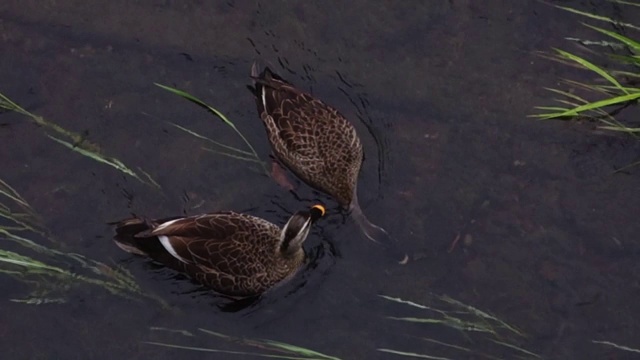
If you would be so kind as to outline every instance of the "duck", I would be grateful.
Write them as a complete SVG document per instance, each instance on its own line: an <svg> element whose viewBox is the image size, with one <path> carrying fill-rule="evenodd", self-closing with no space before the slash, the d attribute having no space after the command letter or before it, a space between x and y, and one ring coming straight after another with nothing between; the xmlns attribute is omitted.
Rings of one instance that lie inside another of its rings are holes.
<svg viewBox="0 0 640 360"><path fill-rule="evenodd" d="M398 257L400 263L406 263L408 256L400 251L396 242L383 228L370 222L363 212L358 202L357 189L358 177L364 157L363 146L354 126L336 109L310 94L299 89L266 67L260 73L255 62L251 69L252 86L248 86L255 98L258 113L264 125L269 143L276 158L301 180L314 188L331 196L355 221L366 237L388 249L393 256Z"/></svg>
<svg viewBox="0 0 640 360"><path fill-rule="evenodd" d="M234 299L240 299L258 296L277 285L281 284L292 278L305 262L307 256L302 246L314 223L325 214L325 207L319 204L293 214L282 228L262 218L247 214L230 211L224 211L184 217L177 217L155 220L133 217L115 223L115 231L114 242L124 251L149 258L177 271L185 273L197 282L221 294Z"/></svg>

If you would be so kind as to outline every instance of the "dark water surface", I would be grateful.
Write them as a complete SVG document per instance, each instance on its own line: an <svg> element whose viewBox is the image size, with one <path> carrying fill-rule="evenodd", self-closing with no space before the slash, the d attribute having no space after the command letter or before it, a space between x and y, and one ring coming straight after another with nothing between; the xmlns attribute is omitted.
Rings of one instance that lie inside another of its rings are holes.
<svg viewBox="0 0 640 360"><path fill-rule="evenodd" d="M375 350L386 348L457 359L532 357L490 341L483 335L435 325L393 321L387 316L436 316L382 299L379 293L436 307L433 295L445 295L498 317L526 334L522 337L506 334L500 339L549 359L626 359L631 353L593 342L603 340L640 348L640 245L638 169L612 175L614 170L637 160L640 146L636 140L593 131L593 125L535 121L525 117L538 105L550 105L552 95L542 88L556 86L560 77L592 76L537 57L533 52L553 47L576 48L563 37L594 38L594 33L579 24L583 19L537 1L426 1L276 2L5 0L0 3L0 91L33 112L77 132L135 169L142 167L162 185L161 192L50 141L43 130L18 114L0 113L0 177L20 192L42 216L47 227L71 251L130 270L144 290L166 299L171 309L114 296L97 286L76 289L65 304L37 306L8 302L29 293L23 283L0 277L0 347L3 359L213 359L246 357L157 347L142 342L157 341L213 348L257 351L198 334L196 338L151 331L150 326L193 331L204 328L234 336L271 339L303 346L344 359L390 359L402 357ZM202 98L229 116L266 160L270 151L247 84L250 66L255 58L271 64L282 76L339 108L357 127L367 155L360 177L359 196L364 213L399 239L413 258L405 267L392 263L378 247L362 238L330 199L297 182L298 199L247 164L202 150L203 143L167 124L174 122L236 147L243 145L227 127L200 109L153 86L154 81L175 86ZM112 228L105 223L135 214L159 217L228 209L250 212L283 225L290 213L318 201L327 202L332 214L319 223L305 245L316 260L291 283L235 314L218 309L219 298L169 271L124 253L111 243ZM636 22L640 14L607 2L557 1L583 10ZM469 352L451 348L423 338L464 346Z"/></svg>

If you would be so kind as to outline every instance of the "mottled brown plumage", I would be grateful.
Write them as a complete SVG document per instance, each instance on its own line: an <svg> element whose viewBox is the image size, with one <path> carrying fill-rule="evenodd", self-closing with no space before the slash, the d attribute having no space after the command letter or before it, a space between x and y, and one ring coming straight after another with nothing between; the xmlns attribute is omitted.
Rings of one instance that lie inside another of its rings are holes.
<svg viewBox="0 0 640 360"><path fill-rule="evenodd" d="M350 208L354 203L356 196L357 180L363 158L363 148L355 129L349 121L335 109L310 95L299 90L266 68L259 76L255 68L251 71L255 84L254 92L260 116L264 123L269 141L277 158L306 183L332 196L343 208Z"/></svg>
<svg viewBox="0 0 640 360"><path fill-rule="evenodd" d="M260 294L277 284L293 276L304 262L305 254L302 245L308 233L312 223L324 214L324 208L317 204L309 211L301 211L293 215L282 229L266 220L249 215L232 212L220 212L188 217L149 221L138 218L127 219L117 223L115 241L124 250L135 254L147 256L176 270L185 272L198 282L220 293L235 297L246 297Z"/></svg>
<svg viewBox="0 0 640 360"><path fill-rule="evenodd" d="M344 208L348 210L367 238L384 246L403 264L408 258L405 253L398 249L395 242L383 228L369 222L359 206L357 195L357 180L363 159L363 147L354 127L340 112L315 97L296 88L268 68L258 73L255 63L250 73L256 87L249 87L255 96L259 115L263 122L274 154L278 159L302 180L311 186L330 195Z"/></svg>

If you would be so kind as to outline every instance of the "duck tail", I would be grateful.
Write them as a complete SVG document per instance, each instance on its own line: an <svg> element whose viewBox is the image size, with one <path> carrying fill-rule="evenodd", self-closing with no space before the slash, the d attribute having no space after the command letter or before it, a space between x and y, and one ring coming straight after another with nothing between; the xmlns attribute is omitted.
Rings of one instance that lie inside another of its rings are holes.
<svg viewBox="0 0 640 360"><path fill-rule="evenodd" d="M389 235L385 229L370 222L361 210L356 196L355 195L350 206L350 212L353 219L367 238L384 248L394 260L403 265L407 263L409 259L408 255L403 251L399 247L396 240Z"/></svg>
<svg viewBox="0 0 640 360"><path fill-rule="evenodd" d="M251 72L250 77L255 81L253 82L262 83L268 85L274 80L283 82L287 82L276 73L271 70L269 66L264 66L264 70L260 71L260 65L255 60L251 67Z"/></svg>
<svg viewBox="0 0 640 360"><path fill-rule="evenodd" d="M285 100L299 96L302 93L266 66L261 72L258 65L255 61L251 68L251 77L253 84L247 86L254 96L256 100L257 109L261 117L266 113L268 114L279 107Z"/></svg>
<svg viewBox="0 0 640 360"><path fill-rule="evenodd" d="M253 81L253 86L247 85L248 89L259 99L262 95L262 89L265 87L276 89L280 88L283 84L290 85L290 84L276 73L271 70L267 65L260 72L260 67L255 60L251 67L250 77Z"/></svg>
<svg viewBox="0 0 640 360"><path fill-rule="evenodd" d="M253 86L247 84L247 88L251 91L255 98L258 111L260 115L266 111L268 94L272 93L269 89L275 88L274 86L277 82L273 79L280 79L277 75L271 71L269 67L265 67L260 73L258 62L254 62L251 68L251 72L250 76L253 81Z"/></svg>
<svg viewBox="0 0 640 360"><path fill-rule="evenodd" d="M257 62L254 62L251 67L251 71L250 76L252 80L252 85L247 85L247 87L255 97L258 108L260 114L264 111L263 104L262 106L263 101L261 100L262 96L265 79L271 72L267 67L259 74L258 66Z"/></svg>
<svg viewBox="0 0 640 360"><path fill-rule="evenodd" d="M124 251L138 255L151 256L151 255L166 252L157 237L151 233L158 225L163 223L181 218L180 216L175 216L162 219L154 220L139 217L135 217L115 222L110 224L116 226L116 233L113 239L116 244Z"/></svg>
<svg viewBox="0 0 640 360"><path fill-rule="evenodd" d="M141 241L144 238L136 237L140 234L148 231L152 228L149 222L140 218L131 218L114 223L116 226L116 234L114 237L114 242L124 251L138 255L147 255L147 252L143 248Z"/></svg>
<svg viewBox="0 0 640 360"><path fill-rule="evenodd" d="M254 95L258 97L260 96L261 88L272 79L274 74L269 67L265 67L261 72L260 67L255 60L251 67L250 77L253 81L253 86L247 86L252 91Z"/></svg>

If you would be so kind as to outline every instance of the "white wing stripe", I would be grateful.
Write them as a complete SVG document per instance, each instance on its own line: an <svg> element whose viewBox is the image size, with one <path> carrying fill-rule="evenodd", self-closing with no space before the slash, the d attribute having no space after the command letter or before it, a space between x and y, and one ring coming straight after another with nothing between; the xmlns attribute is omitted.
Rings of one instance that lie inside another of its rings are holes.
<svg viewBox="0 0 640 360"><path fill-rule="evenodd" d="M160 231L172 224L182 219L183 218L179 218L177 219L171 220L163 223L157 226L153 231Z"/></svg>
<svg viewBox="0 0 640 360"><path fill-rule="evenodd" d="M167 236L161 235L158 238L162 245L172 256L185 263L188 263L188 261L177 254L177 253L171 244L169 239Z"/></svg>

